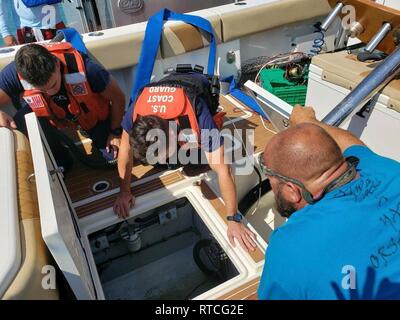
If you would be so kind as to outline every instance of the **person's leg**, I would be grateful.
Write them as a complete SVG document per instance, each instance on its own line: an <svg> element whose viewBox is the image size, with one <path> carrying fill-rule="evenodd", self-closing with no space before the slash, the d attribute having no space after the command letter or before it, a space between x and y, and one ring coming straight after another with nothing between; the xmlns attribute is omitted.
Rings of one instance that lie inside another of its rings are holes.
<svg viewBox="0 0 400 320"><path fill-rule="evenodd" d="M52 126L46 118L38 118L40 124L47 141L58 166L64 168L64 174L72 167L73 163L73 159L70 154L68 150L60 141L57 134L56 128ZM28 137L25 119L25 115L32 112L31 108L27 105L23 105L23 107L18 110L14 117L14 121L16 122L17 128L20 131Z"/></svg>
<svg viewBox="0 0 400 320"><path fill-rule="evenodd" d="M64 168L64 174L72 167L73 163L73 158L71 155L69 150L60 140L58 132L59 129L55 128L46 118L39 118L39 122L47 141L50 148L58 166Z"/></svg>

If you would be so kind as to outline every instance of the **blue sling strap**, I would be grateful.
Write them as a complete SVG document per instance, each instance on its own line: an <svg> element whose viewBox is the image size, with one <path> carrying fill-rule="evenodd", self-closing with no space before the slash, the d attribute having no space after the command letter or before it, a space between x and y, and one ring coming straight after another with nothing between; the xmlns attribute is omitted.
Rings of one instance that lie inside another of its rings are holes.
<svg viewBox="0 0 400 320"><path fill-rule="evenodd" d="M60 3L63 1L61 0L22 0L26 7L30 8L39 6L44 5L51 5L55 4Z"/></svg>
<svg viewBox="0 0 400 320"><path fill-rule="evenodd" d="M57 31L57 35L59 33L63 33L65 41L71 43L74 48L82 53L86 54L87 56L88 52L87 49L82 39L80 34L73 28L64 28L66 29L61 29Z"/></svg>
<svg viewBox="0 0 400 320"><path fill-rule="evenodd" d="M131 94L129 106L135 101L139 90L150 82L161 39L164 21L172 20L175 21L182 21L192 25L206 32L210 35L210 48L208 66L208 74L214 74L216 55L216 42L211 23L207 20L198 16L176 13L164 8L154 15L149 18L147 25L144 39L137 69L134 83Z"/></svg>
<svg viewBox="0 0 400 320"><path fill-rule="evenodd" d="M238 88L237 84L233 76L231 76L227 78L222 80L223 82L227 82L230 84L228 93L244 104L260 115L264 117L267 120L269 120L267 115L266 114L255 100L251 97Z"/></svg>

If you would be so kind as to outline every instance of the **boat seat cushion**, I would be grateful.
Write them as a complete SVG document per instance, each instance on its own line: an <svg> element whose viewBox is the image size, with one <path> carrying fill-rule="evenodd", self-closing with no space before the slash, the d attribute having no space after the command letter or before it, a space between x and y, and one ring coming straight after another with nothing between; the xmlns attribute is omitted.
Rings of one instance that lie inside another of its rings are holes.
<svg viewBox="0 0 400 320"><path fill-rule="evenodd" d="M20 131L13 131L16 163L17 186L19 215L21 235L21 247L22 257L21 266L16 276L5 293L2 299L7 300L38 300L59 299L59 290L45 290L42 286L42 280L44 276L42 272L44 266L50 265L50 256L46 246L42 238L36 187L34 180L28 182L27 177L34 172L30 147L28 139Z"/></svg>
<svg viewBox="0 0 400 320"><path fill-rule="evenodd" d="M312 64L322 69L322 79L330 83L340 86L349 90L353 90L378 64L380 62L362 62L358 61L355 55L347 53L347 50L342 52L325 54L315 56L312 61ZM382 92L382 94L389 97L388 107L399 112L400 112L400 80L393 80L386 86Z"/></svg>
<svg viewBox="0 0 400 320"><path fill-rule="evenodd" d="M203 48L204 47L209 46L209 39L207 34L204 34L192 25L181 23L180 24L167 22L164 27L164 33L161 42L161 53L163 58L168 58ZM212 16L207 16L207 19L211 24L213 28L217 43L221 43L222 30L221 25L221 21L219 15L214 15Z"/></svg>
<svg viewBox="0 0 400 320"><path fill-rule="evenodd" d="M32 182L28 182L27 177L33 173L34 173L32 158L29 142L25 135L18 131L14 131L16 159L16 166L18 181L18 200L20 220L39 218L39 211L37 199L36 185L33 178Z"/></svg>
<svg viewBox="0 0 400 320"><path fill-rule="evenodd" d="M131 31L124 27L121 27L121 32L116 32L116 29L110 29L104 31L105 36L94 41L86 41L88 36L84 36L85 43L90 55L96 59L100 63L108 70L114 70L132 67L138 63L140 55L141 46L144 36L144 31Z"/></svg>
<svg viewBox="0 0 400 320"><path fill-rule="evenodd" d="M113 70L131 67L136 65L139 60L146 27L145 23L135 25L131 25L102 31L104 35L94 41L87 35L84 36L84 40L90 54L106 68L109 70ZM164 26L164 32L161 41L159 53L157 58L168 58L205 47L209 45L209 41L201 33L197 28L182 22L166 22ZM219 15L215 14L213 15L207 15L205 19L209 20L213 28L217 43L221 43L221 21Z"/></svg>
<svg viewBox="0 0 400 320"><path fill-rule="evenodd" d="M252 6L245 8L238 6L238 10L233 12L221 13L223 35L223 41L226 42L233 40L252 34L260 32L281 26L306 20L321 16L327 15L331 9L327 0L278 0L276 1L267 3L262 5Z"/></svg>

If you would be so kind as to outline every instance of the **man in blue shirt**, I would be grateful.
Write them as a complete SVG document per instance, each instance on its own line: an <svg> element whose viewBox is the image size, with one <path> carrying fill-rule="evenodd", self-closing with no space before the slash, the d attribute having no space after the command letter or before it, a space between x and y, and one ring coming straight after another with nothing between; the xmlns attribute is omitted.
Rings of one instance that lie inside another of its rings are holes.
<svg viewBox="0 0 400 320"><path fill-rule="evenodd" d="M264 155L265 173L269 177L279 213L288 218L287 222L272 234L266 255L264 269L258 292L259 299L400 299L400 164L390 159L379 156L366 147L362 141L346 131L320 123L316 119L312 108L295 107L291 117L291 128L276 135L267 146Z"/></svg>
<svg viewBox="0 0 400 320"><path fill-rule="evenodd" d="M28 4L33 1L19 0L0 0L0 33L6 45L10 46L38 41L49 40L53 38L57 29L63 29L65 26L61 19L61 6L58 2L62 1L43 1L43 4L37 5L33 7L28 7L25 2ZM6 20L6 15L7 13L11 15L14 23L18 29L17 32L17 40L10 30ZM55 4L47 5L47 3L53 2Z"/></svg>

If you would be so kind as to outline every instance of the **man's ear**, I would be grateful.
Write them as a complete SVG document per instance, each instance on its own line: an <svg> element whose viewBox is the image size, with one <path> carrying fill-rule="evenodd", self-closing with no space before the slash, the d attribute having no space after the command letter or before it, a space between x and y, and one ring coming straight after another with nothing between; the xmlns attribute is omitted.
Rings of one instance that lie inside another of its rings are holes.
<svg viewBox="0 0 400 320"><path fill-rule="evenodd" d="M298 203L302 201L302 193L300 187L290 182L289 182L287 183L286 183L283 189L284 194L286 199L293 203Z"/></svg>

